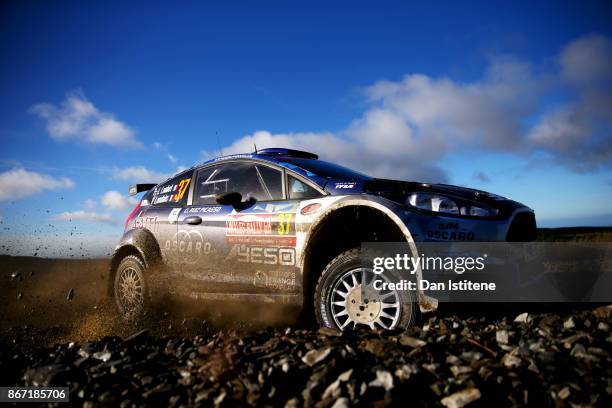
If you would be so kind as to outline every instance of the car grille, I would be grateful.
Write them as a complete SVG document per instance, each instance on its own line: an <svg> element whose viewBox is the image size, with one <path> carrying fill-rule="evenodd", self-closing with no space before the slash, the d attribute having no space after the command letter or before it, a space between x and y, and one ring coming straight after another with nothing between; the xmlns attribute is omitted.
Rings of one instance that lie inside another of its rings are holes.
<svg viewBox="0 0 612 408"><path fill-rule="evenodd" d="M537 237L537 230L535 216L533 212L524 212L517 214L511 224L506 237L506 240L510 242L526 242L535 240Z"/></svg>

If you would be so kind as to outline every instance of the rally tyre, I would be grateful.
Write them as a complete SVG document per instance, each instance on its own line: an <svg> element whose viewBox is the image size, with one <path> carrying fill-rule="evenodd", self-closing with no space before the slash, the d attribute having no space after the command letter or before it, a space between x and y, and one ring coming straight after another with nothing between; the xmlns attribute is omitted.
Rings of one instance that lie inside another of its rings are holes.
<svg viewBox="0 0 612 408"><path fill-rule="evenodd" d="M126 321L137 321L145 315L150 302L150 295L148 286L145 277L145 266L141 259L134 255L128 255L120 263L115 274L114 285L114 296L116 304L120 313Z"/></svg>
<svg viewBox="0 0 612 408"><path fill-rule="evenodd" d="M369 327L373 329L406 329L414 323L417 311L415 294L408 291L377 291L372 286L374 279L381 279L391 282L385 274L375 275L372 269L372 261L374 254L363 251L359 248L353 248L342 253L330 261L321 274L316 285L314 297L314 306L317 322L321 326L343 330L352 329L356 327Z"/></svg>

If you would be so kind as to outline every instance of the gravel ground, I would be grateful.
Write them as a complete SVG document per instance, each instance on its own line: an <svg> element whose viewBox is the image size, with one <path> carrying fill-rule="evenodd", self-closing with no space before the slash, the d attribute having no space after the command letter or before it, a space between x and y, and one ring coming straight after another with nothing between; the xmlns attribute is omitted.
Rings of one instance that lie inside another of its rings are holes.
<svg viewBox="0 0 612 408"><path fill-rule="evenodd" d="M196 336L174 337L152 335L147 329L126 337L107 337L83 344L67 343L51 347L32 347L26 350L10 340L30 328L10 329L3 334L1 347L2 383L16 385L70 385L70 400L72 404L89 406L102 405L140 406L144 404L163 405L223 405L227 406L268 405L294 407L309 406L396 405L491 406L529 405L542 406L612 406L611 306L562 314L520 314L507 319L488 317L431 317L406 332L378 332L360 331L341 333L330 330L314 331L290 328L267 329L253 332L218 331L204 325Z"/></svg>

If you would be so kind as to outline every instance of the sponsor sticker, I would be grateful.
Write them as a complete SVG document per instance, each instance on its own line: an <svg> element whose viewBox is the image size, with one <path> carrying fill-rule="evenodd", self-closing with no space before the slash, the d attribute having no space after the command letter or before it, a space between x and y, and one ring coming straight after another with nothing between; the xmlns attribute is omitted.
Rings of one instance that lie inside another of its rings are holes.
<svg viewBox="0 0 612 408"><path fill-rule="evenodd" d="M157 187L153 190L153 194L152 203L153 205L171 202L180 202L183 198L188 188L191 178L181 179L177 184L172 183L161 187Z"/></svg>
<svg viewBox="0 0 612 408"><path fill-rule="evenodd" d="M181 211L181 208L173 208L170 212L168 216L168 222L171 224L176 223L178 219L179 215Z"/></svg>
<svg viewBox="0 0 612 408"><path fill-rule="evenodd" d="M186 210L186 213L217 213L221 211L223 207L219 206L207 206L203 207L193 207Z"/></svg>
<svg viewBox="0 0 612 408"><path fill-rule="evenodd" d="M285 290L290 289L295 286L296 275L294 271L275 270L269 271L263 271L259 270L255 273L253 285L257 287L281 290Z"/></svg>
<svg viewBox="0 0 612 408"><path fill-rule="evenodd" d="M209 254L211 251L211 244L205 240L202 234L197 229L192 229L190 230L180 230L172 239L165 242L165 251L175 253L178 257L179 262L187 264L195 264L203 254Z"/></svg>
<svg viewBox="0 0 612 408"><path fill-rule="evenodd" d="M335 183L335 188L338 189L351 189L355 188L356 184L357 183L350 183L344 182L342 183Z"/></svg>
<svg viewBox="0 0 612 408"><path fill-rule="evenodd" d="M281 246L295 246L296 240L294 214L289 213L269 214L231 214L226 222L226 235L228 243L234 243Z"/></svg>
<svg viewBox="0 0 612 408"><path fill-rule="evenodd" d="M159 222L157 216L148 216L142 217L142 210L136 219L134 219L133 224L134 228L141 228L150 230L152 232L159 232Z"/></svg>

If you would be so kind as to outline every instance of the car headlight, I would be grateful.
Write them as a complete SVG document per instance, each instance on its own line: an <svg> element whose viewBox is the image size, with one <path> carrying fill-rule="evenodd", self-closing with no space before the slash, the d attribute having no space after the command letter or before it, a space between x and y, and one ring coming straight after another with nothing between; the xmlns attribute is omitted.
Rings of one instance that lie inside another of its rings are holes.
<svg viewBox="0 0 612 408"><path fill-rule="evenodd" d="M426 193L413 193L408 196L407 203L412 206L423 210L451 214L481 217L492 217L496 215L498 211L494 209L471 205L470 203L464 203L458 202L451 198L436 194Z"/></svg>
<svg viewBox="0 0 612 408"><path fill-rule="evenodd" d="M409 204L417 208L437 212L442 212L454 214L459 214L459 208L455 202L449 198L443 196L424 193L414 193L409 196L408 200Z"/></svg>

